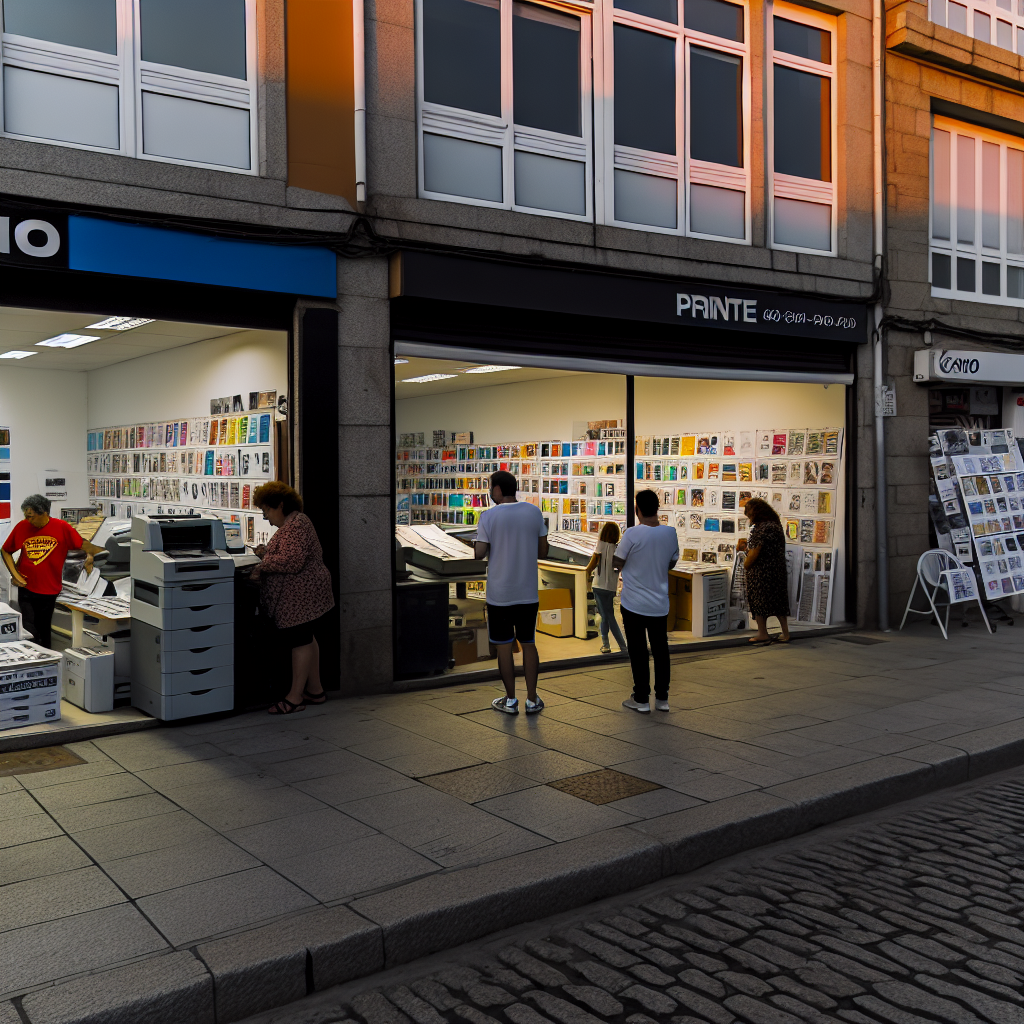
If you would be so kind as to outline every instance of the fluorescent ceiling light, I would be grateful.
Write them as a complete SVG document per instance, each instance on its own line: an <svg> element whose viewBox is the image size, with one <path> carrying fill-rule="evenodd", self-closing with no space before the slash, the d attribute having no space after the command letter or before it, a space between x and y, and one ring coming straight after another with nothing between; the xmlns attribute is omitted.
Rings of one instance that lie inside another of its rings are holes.
<svg viewBox="0 0 1024 1024"><path fill-rule="evenodd" d="M37 353L31 351L17 350L11 350L0 354L0 359L22 359L27 357L36 355Z"/></svg>
<svg viewBox="0 0 1024 1024"><path fill-rule="evenodd" d="M87 329L96 329L116 331L125 331L134 329L141 326L155 322L153 319L141 318L111 316L99 322L87 325Z"/></svg>
<svg viewBox="0 0 1024 1024"><path fill-rule="evenodd" d="M488 373L520 369L520 366L506 365L484 365L467 369L463 372L470 374L475 374Z"/></svg>
<svg viewBox="0 0 1024 1024"><path fill-rule="evenodd" d="M395 357L394 361L394 365L406 364L410 361L408 359L397 357Z"/></svg>
<svg viewBox="0 0 1024 1024"><path fill-rule="evenodd" d="M400 382L407 383L422 383L455 378L458 374L449 374L439 373L437 374L430 374L404 379Z"/></svg>
<svg viewBox="0 0 1024 1024"><path fill-rule="evenodd" d="M72 349L95 341L100 340L99 336L83 335L71 333L64 333L37 343L37 346L56 348Z"/></svg>

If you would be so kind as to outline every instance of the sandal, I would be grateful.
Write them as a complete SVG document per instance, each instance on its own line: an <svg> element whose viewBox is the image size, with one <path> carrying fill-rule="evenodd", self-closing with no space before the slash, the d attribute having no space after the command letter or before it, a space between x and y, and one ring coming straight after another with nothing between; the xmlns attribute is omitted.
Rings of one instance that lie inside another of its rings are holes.
<svg viewBox="0 0 1024 1024"><path fill-rule="evenodd" d="M305 703L294 704L286 698L282 698L268 709L268 713L272 715L289 715L300 711L305 710Z"/></svg>
<svg viewBox="0 0 1024 1024"><path fill-rule="evenodd" d="M771 637L761 638L755 636L755 637L748 639L748 644L758 646L765 646L770 645L773 641Z"/></svg>
<svg viewBox="0 0 1024 1024"><path fill-rule="evenodd" d="M321 705L327 702L326 692L322 690L316 694L311 694L308 690L304 690L303 695L303 703L306 705Z"/></svg>

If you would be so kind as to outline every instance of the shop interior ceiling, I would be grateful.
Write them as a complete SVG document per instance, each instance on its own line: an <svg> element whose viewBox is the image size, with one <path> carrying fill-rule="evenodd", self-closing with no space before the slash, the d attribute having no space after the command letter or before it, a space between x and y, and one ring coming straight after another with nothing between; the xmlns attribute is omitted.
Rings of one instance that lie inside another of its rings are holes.
<svg viewBox="0 0 1024 1024"><path fill-rule="evenodd" d="M575 371L530 367L496 370L492 372L466 372L476 370L482 364L409 356L398 356L408 362L396 363L394 367L396 391L396 398L400 400L512 383L578 375ZM445 378L426 382L404 383L409 378L421 377L435 374L445 374Z"/></svg>
<svg viewBox="0 0 1024 1024"><path fill-rule="evenodd" d="M250 335L255 332L230 327L158 320L127 331L91 329L90 325L119 314L116 310L94 313L79 313L0 307L0 356L11 350L32 351L33 356L22 359L0 360L0 368L18 367L35 369L85 371L97 369L134 358L207 340L238 334ZM99 340L70 349L39 347L38 342L66 333L94 336Z"/></svg>

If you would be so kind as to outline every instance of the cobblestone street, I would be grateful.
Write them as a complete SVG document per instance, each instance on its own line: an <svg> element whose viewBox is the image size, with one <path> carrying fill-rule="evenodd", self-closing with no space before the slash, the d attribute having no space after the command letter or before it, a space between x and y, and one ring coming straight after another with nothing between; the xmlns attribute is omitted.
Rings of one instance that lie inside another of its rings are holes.
<svg viewBox="0 0 1024 1024"><path fill-rule="evenodd" d="M574 1024L671 1022L681 1024L793 1024L844 1021L854 1024L1019 1024L1024 1018L1024 771L1014 770L989 781L878 813L861 825L836 827L818 834L687 876L558 919L549 927L462 949L445 960L438 958L312 997L301 1004L251 1018L251 1024L317 1024L361 1020L369 1024Z"/></svg>

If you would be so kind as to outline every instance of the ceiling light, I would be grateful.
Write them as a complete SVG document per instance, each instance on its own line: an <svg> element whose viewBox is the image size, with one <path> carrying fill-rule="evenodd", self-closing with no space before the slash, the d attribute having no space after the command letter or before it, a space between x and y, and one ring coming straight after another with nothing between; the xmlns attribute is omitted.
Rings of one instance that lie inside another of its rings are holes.
<svg viewBox="0 0 1024 1024"><path fill-rule="evenodd" d="M394 365L406 364L410 361L408 359L397 357L395 357L394 361Z"/></svg>
<svg viewBox="0 0 1024 1024"><path fill-rule="evenodd" d="M99 322L87 325L87 329L96 329L116 331L125 331L134 329L141 326L155 322L153 319L118 316L111 316Z"/></svg>
<svg viewBox="0 0 1024 1024"><path fill-rule="evenodd" d="M456 378L457 374L447 374L439 373L437 374L430 374L404 379L400 382L407 383L423 383L446 379Z"/></svg>
<svg viewBox="0 0 1024 1024"><path fill-rule="evenodd" d="M473 374L488 373L520 369L520 366L506 365L483 365L464 370L465 373Z"/></svg>
<svg viewBox="0 0 1024 1024"><path fill-rule="evenodd" d="M0 354L0 359L22 359L27 357L36 355L37 353L31 351L17 350L11 350Z"/></svg>
<svg viewBox="0 0 1024 1024"><path fill-rule="evenodd" d="M37 346L56 348L72 349L95 341L100 340L99 336L83 335L71 333L64 333L37 343Z"/></svg>

